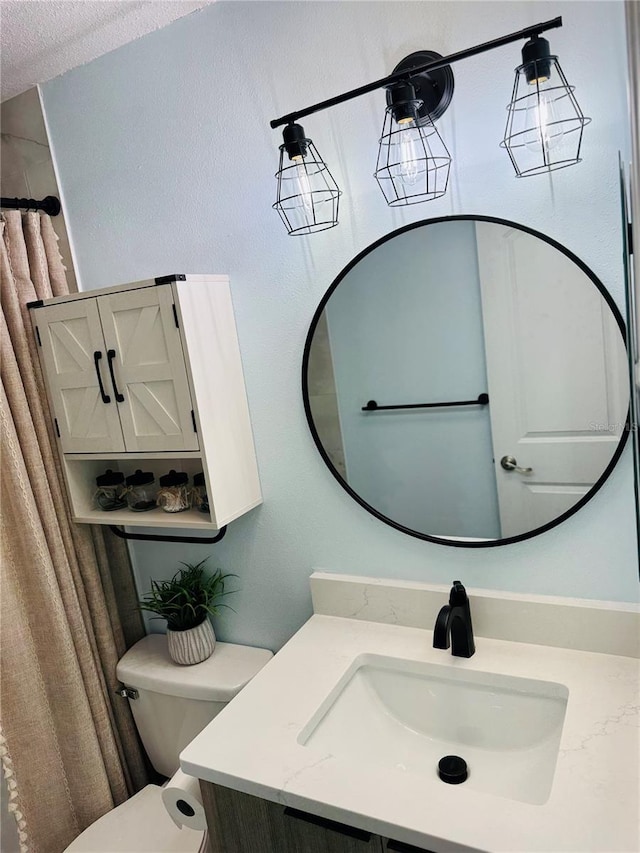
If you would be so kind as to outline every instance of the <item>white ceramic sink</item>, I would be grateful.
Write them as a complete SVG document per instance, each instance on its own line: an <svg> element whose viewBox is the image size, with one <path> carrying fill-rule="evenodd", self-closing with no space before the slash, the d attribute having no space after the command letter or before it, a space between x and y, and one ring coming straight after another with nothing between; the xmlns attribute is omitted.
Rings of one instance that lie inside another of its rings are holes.
<svg viewBox="0 0 640 853"><path fill-rule="evenodd" d="M568 697L568 689L561 684L469 670L454 666L423 663L365 654L358 657L301 732L299 742L342 758L422 775L444 786L438 777L438 761L446 755L458 755L467 761L468 779L460 786L532 804L544 804L550 795Z"/></svg>

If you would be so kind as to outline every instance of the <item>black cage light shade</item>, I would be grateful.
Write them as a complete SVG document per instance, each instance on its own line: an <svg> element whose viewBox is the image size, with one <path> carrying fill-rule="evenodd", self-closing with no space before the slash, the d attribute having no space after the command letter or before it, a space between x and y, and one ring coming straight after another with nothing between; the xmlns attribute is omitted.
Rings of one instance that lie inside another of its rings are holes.
<svg viewBox="0 0 640 853"><path fill-rule="evenodd" d="M279 214L287 230L290 235L304 235L332 228L338 224L338 210L340 191L326 164L320 156L311 139L307 138L301 125L293 123L286 125L283 131L284 142L280 147L279 167L276 174L277 184L276 200L273 207Z"/></svg>
<svg viewBox="0 0 640 853"><path fill-rule="evenodd" d="M420 115L420 109L423 105L423 101L415 97L415 89L409 81L390 88L389 106L386 108L380 140L376 168L374 175L389 206L400 206L419 203L437 198L445 194L447 188L451 163L451 157L429 114Z"/></svg>
<svg viewBox="0 0 640 853"><path fill-rule="evenodd" d="M523 63L517 68L511 101L507 107L508 117L502 147L506 148L518 177L535 175L571 166L581 161L580 153L584 127L592 120L584 116L574 95L574 87L569 85L556 56L550 55L549 42L544 38L535 35L522 48Z"/></svg>

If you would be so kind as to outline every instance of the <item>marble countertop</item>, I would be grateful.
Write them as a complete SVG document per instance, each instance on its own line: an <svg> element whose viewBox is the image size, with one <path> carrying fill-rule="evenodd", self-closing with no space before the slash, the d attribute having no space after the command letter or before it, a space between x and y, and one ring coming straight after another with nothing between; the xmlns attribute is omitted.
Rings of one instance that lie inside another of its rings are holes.
<svg viewBox="0 0 640 853"><path fill-rule="evenodd" d="M639 661L633 658L476 637L476 653L471 659L453 658L449 653L432 648L432 631L315 614L233 701L181 754L182 771L205 780L441 853L465 850L517 853L559 853L597 851L640 851L639 730ZM548 801L539 806L440 782L434 772L433 778L396 768L385 768L374 762L354 762L299 743L298 736L357 656L368 653L451 666L460 669L564 683L569 695L555 776Z"/></svg>

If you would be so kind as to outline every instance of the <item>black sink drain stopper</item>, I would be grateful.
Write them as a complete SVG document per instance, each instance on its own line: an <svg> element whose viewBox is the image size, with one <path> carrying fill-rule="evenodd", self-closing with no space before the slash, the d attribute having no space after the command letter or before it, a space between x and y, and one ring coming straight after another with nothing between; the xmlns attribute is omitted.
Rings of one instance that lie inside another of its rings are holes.
<svg viewBox="0 0 640 853"><path fill-rule="evenodd" d="M463 758L453 755L448 755L440 759L438 766L438 774L440 779L444 782L450 784L460 784L467 780L468 774L467 763Z"/></svg>

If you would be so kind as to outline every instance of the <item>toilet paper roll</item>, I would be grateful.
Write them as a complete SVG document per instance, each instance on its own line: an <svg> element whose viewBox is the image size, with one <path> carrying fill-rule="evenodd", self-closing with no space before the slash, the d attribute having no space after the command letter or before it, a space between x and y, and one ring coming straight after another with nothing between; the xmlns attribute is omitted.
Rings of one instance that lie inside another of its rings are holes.
<svg viewBox="0 0 640 853"><path fill-rule="evenodd" d="M161 794L164 805L175 824L181 828L185 826L195 830L206 830L207 826L198 779L188 775L179 770L165 785Z"/></svg>

